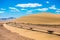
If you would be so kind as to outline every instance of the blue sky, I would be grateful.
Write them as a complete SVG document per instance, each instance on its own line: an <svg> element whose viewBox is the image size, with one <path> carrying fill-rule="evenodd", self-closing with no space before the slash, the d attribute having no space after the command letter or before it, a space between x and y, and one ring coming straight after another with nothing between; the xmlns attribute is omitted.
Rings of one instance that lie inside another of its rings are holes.
<svg viewBox="0 0 60 40"><path fill-rule="evenodd" d="M59 7L60 3L60 0L0 0L0 18L3 17L19 17L24 16L30 14L36 14L42 12L50 12L56 14L60 14L60 5Z"/></svg>

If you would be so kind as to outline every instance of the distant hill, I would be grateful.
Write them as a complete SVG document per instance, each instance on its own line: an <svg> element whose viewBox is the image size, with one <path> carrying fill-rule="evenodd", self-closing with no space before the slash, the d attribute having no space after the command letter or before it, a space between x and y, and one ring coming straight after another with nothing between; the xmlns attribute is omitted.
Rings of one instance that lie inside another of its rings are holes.
<svg viewBox="0 0 60 40"><path fill-rule="evenodd" d="M44 12L39 14L34 14L26 16L19 18L18 18L14 21L19 22L27 23L38 24L60 24L60 14L53 14Z"/></svg>
<svg viewBox="0 0 60 40"><path fill-rule="evenodd" d="M14 17L10 17L6 18L0 18L0 20L5 21L3 20L7 20L16 19Z"/></svg>

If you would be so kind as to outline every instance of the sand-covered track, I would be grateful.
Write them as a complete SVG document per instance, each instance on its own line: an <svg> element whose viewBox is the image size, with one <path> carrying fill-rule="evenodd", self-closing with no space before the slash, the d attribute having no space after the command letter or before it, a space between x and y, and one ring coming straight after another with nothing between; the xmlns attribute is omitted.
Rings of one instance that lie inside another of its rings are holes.
<svg viewBox="0 0 60 40"><path fill-rule="evenodd" d="M40 32L33 31L24 29L11 26L4 24L5 28L13 32L19 33L19 35L21 35L25 37L31 38L35 40L60 40L60 36L53 35Z"/></svg>
<svg viewBox="0 0 60 40"><path fill-rule="evenodd" d="M27 23L29 24L23 23L16 23L10 22L5 24L7 24L7 25L20 28L30 30L40 32L52 34L60 36L60 30L59 32L60 28L60 25L56 25L46 24L35 24L37 25L33 24L31 24Z"/></svg>
<svg viewBox="0 0 60 40"><path fill-rule="evenodd" d="M19 23L11 22L9 22L5 24L7 24L11 25L9 24L14 25L18 25L22 24L24 25L28 25L31 26L29 25L35 26L46 27L51 27L56 28L60 28L60 24L38 24L26 23Z"/></svg>

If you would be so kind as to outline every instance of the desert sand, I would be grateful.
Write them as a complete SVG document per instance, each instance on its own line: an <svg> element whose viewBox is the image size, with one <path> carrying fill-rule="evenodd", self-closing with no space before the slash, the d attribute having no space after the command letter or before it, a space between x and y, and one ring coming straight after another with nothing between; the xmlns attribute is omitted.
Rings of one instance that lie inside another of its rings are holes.
<svg viewBox="0 0 60 40"><path fill-rule="evenodd" d="M15 32L10 32L12 31L8 30L3 26L2 25L1 23L0 26L0 40L32 40L32 39L25 37L22 36Z"/></svg>
<svg viewBox="0 0 60 40"><path fill-rule="evenodd" d="M4 27L13 32L19 33L19 35L23 35L22 36L30 38L36 40L60 40L60 36L50 34L39 32L37 32L29 30L19 28L7 25L8 24L4 24Z"/></svg>
<svg viewBox="0 0 60 40"><path fill-rule="evenodd" d="M51 14L51 13L49 13L47 14L47 13L41 13L41 14L33 14L33 15L28 15L23 17L24 17L18 18L16 20L10 21L10 22L13 22L12 24L7 24L5 23L3 24L4 28L6 28L6 30L9 30L11 33L8 33L8 34L13 36L13 38L11 38L11 36L8 37L6 37L6 35L4 34L5 36L2 37L2 40L3 40L3 37L5 37L6 39L7 40L7 38L9 38L10 40L16 40L15 38L17 38L17 40L20 40L21 39L21 40L60 40L60 36L46 33L48 33L38 32L37 31L34 31L29 29L31 26L34 30L45 31L47 32L47 30L51 30L54 31L54 33L60 34L60 31L59 31L60 30L60 14ZM40 24L44 25L47 24L47 25L59 25L59 26L48 26L47 28L46 26L41 26ZM18 25L16 23L20 23L20 25L19 24ZM38 23L40 26L37 26ZM29 30L25 29L28 28ZM7 34L7 31L6 31L6 34ZM17 38L17 36L20 36ZM14 25L13 23L15 23ZM24 24L23 26L22 24ZM26 24L28 24L27 26ZM24 27L22 28L22 26ZM3 35L3 33L1 35ZM43 30L40 30L43 29ZM22 36L22 39L21 39ZM21 24L21 23L23 23ZM35 25L33 26L33 25ZM5 31L5 30L3 32ZM9 21L8 21L9 22ZM15 22L16 22L16 23ZM21 26L22 25L22 26ZM29 28L28 27L29 27ZM12 34L11 33L12 33ZM14 35L15 34L15 35Z"/></svg>
<svg viewBox="0 0 60 40"><path fill-rule="evenodd" d="M43 13L43 12L39 14L28 15L20 18L18 18L14 21L19 22L27 23L38 24L60 24L60 14L56 14L48 13Z"/></svg>

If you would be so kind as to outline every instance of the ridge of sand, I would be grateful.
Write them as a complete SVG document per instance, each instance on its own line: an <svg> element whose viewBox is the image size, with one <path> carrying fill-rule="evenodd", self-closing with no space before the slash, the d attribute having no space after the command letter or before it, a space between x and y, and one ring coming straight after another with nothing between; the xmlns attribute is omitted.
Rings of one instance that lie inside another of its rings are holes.
<svg viewBox="0 0 60 40"><path fill-rule="evenodd" d="M20 18L18 18L15 20L13 21L18 22L26 23L39 24L60 24L60 14L56 14L46 13L42 13L38 14L35 14L24 16Z"/></svg>

